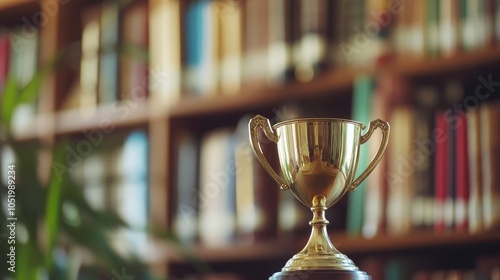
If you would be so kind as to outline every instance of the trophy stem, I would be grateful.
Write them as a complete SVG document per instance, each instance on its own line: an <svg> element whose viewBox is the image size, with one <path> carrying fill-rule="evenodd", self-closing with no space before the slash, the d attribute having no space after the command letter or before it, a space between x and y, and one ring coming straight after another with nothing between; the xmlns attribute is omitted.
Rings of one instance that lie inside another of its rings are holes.
<svg viewBox="0 0 500 280"><path fill-rule="evenodd" d="M282 270L283 271L310 270L345 270L356 271L358 269L350 259L335 248L329 239L326 227L329 223L325 218L326 204L326 198L322 195L316 195L313 199L313 207L310 208L313 213L313 218L309 223L312 228L310 237L306 245L303 250L290 259Z"/></svg>

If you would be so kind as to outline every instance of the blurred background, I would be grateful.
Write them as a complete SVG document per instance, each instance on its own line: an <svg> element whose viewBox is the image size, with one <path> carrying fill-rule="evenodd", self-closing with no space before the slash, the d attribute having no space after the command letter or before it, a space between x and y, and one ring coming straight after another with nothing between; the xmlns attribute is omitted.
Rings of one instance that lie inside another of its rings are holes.
<svg viewBox="0 0 500 280"><path fill-rule="evenodd" d="M389 145L381 164L355 192L350 192L327 212L332 243L375 279L500 279L500 93L500 1L489 0L115 0L0 0L0 147L1 201L0 258L2 262L1 279L267 279L307 243L311 212L289 193L280 190L255 159L248 140L248 121L258 113L268 118L272 124L301 117L331 117L357 120L367 125L379 117L392 125ZM364 170L378 148L380 136L377 131L361 148L357 174ZM258 137L269 162L279 172L276 146L262 134Z"/></svg>

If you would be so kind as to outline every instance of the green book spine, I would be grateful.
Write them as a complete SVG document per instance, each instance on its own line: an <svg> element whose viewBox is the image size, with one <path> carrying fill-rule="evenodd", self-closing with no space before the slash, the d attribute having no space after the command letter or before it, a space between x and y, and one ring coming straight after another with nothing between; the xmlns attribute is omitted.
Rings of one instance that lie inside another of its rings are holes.
<svg viewBox="0 0 500 280"><path fill-rule="evenodd" d="M374 77L366 76L360 76L355 79L353 90L353 96L352 119L360 122L368 126L371 115L371 106L373 93L375 89L376 82ZM365 181L358 186L357 190L353 192L349 192L347 218L347 233L351 235L357 235L361 234L363 222L363 218L365 199ZM361 145L357 171L356 172L356 176L358 176L365 170L369 162L368 152L369 153L368 145Z"/></svg>
<svg viewBox="0 0 500 280"><path fill-rule="evenodd" d="M432 57L437 57L440 53L440 48L439 44L440 38L439 30L440 22L440 6L439 1L431 0L427 0L425 4L426 11L427 15L426 20L426 32L427 50L427 54Z"/></svg>

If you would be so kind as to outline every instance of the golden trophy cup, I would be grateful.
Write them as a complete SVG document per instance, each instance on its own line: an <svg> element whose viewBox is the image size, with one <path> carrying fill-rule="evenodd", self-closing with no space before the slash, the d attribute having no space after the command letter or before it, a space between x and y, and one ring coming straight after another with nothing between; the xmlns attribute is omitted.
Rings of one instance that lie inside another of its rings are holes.
<svg viewBox="0 0 500 280"><path fill-rule="evenodd" d="M349 190L354 191L357 187L374 169L382 158L388 144L390 127L388 123L380 120L372 121L366 134L362 135L365 125L355 121L331 118L317 118L299 119L281 122L271 127L269 120L262 116L258 115L249 121L250 141L255 154L261 164L282 190L290 190L298 200L311 209L313 213L313 218L309 223L312 228L311 235L304 249L292 257L280 271L269 278L273 280L281 280L302 279L300 275L307 275L307 279L368 280L372 278L364 272L359 270L347 256L339 252L330 241L326 228L329 222L325 218L325 210L332 206L344 196ZM373 133L378 128L382 129L382 137L380 147L372 161L359 177L355 178L358 161L360 146L368 141ZM277 144L279 161L284 179L279 176L272 168L266 159L260 147L257 136L257 128L262 128L267 138Z"/></svg>

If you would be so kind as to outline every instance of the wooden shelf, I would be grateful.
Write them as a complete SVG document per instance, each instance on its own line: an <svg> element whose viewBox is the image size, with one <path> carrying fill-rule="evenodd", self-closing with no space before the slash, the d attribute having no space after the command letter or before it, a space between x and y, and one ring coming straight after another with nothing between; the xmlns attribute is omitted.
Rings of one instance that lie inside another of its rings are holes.
<svg viewBox="0 0 500 280"><path fill-rule="evenodd" d="M147 124L149 119L149 108L148 103L125 102L117 105L106 105L100 106L95 109L62 111L56 115L55 134L66 134L75 133L91 129L105 129L111 127L124 127L138 125Z"/></svg>
<svg viewBox="0 0 500 280"><path fill-rule="evenodd" d="M29 21L32 19L32 15L38 10L40 9L40 5L38 0L0 0L0 17L2 20L2 24L23 25L22 17L27 17Z"/></svg>
<svg viewBox="0 0 500 280"><path fill-rule="evenodd" d="M331 96L348 93L352 86L354 77L362 70L344 70L340 71L336 70L324 74L320 76L313 81L308 83L300 83L296 82L277 88L271 88L267 87L246 89L236 95L228 96L210 96L199 98L186 98L180 101L170 112L170 116L174 118L193 117L215 114L221 114L239 111L247 111L271 106L291 100L302 100L329 95Z"/></svg>
<svg viewBox="0 0 500 280"><path fill-rule="evenodd" d="M35 118L11 130L15 139L19 141L26 141L33 140L55 134L56 135L69 134L81 132L92 129L100 129L104 131L113 127L113 129L138 125L147 125L150 118L150 109L148 103L133 103L131 102L118 105L111 105L101 106L94 109L79 110L77 109L62 111L55 114L45 114L39 115Z"/></svg>
<svg viewBox="0 0 500 280"><path fill-rule="evenodd" d="M54 115L50 114L40 114L35 117L20 124L14 124L11 128L11 132L14 138L18 141L29 141L38 139L44 137L51 136L53 133L53 121Z"/></svg>
<svg viewBox="0 0 500 280"><path fill-rule="evenodd" d="M500 247L500 232L494 231L474 234L460 233L455 233L441 234L430 232L414 233L410 235L400 236L378 236L370 239L351 237L344 235L331 235L332 244L343 253L349 254L356 253L383 253L397 251L420 249L445 248L450 247L469 246L489 244L498 244Z"/></svg>
<svg viewBox="0 0 500 280"><path fill-rule="evenodd" d="M12 9L19 9L28 6L32 6L37 4L39 2L36 0L4 0L0 1L0 10L4 12L8 11Z"/></svg>
<svg viewBox="0 0 500 280"><path fill-rule="evenodd" d="M490 47L477 50L473 52L466 53L462 52L446 57L419 59L405 59L401 58L394 62L380 68L380 70L383 71L401 75L411 78L423 78L435 76L455 74L472 71L490 66L500 65L500 47Z"/></svg>
<svg viewBox="0 0 500 280"><path fill-rule="evenodd" d="M433 59L400 59L375 69L355 69L335 70L325 73L309 83L292 83L279 88L248 88L234 96L211 96L196 98L187 97L174 107L169 114L174 118L186 118L242 111L247 111L276 105L291 100L303 100L349 93L355 77L363 73L389 73L404 76L410 78L423 78L468 72L489 66L500 65L500 47L483 49L469 53L458 53L452 56Z"/></svg>
<svg viewBox="0 0 500 280"><path fill-rule="evenodd" d="M349 93L355 77L362 73L384 72L397 74L412 78L422 78L471 71L489 66L500 65L500 48L489 48L470 53L462 53L454 56L435 59L427 59L415 61L401 59L381 67L377 70L359 69L334 70L320 76L310 83L293 83L277 88L249 88L244 90L236 95L228 96L210 96L198 98L185 98L167 112L166 108L160 117L183 118L193 118L212 115L219 115L236 112L256 110L277 105L293 100L297 101L328 96L337 96ZM151 117L151 106L146 103L125 103L119 108L110 105L98 107L93 114L92 109L86 110L74 110L58 112L55 116L54 134L63 134L79 132L87 129L98 128L102 125L112 124L116 127L122 127L146 124ZM17 140L29 140L50 133L44 123L51 116L47 116L35 121L15 133Z"/></svg>
<svg viewBox="0 0 500 280"><path fill-rule="evenodd" d="M282 240L280 241L271 241L256 243L255 244L227 246L224 247L212 248L199 245L189 249L191 253L202 261L207 263L214 262L246 261L272 259L290 256L296 253L295 246L289 246L295 241L291 240ZM171 262L178 263L184 263L187 261L178 255L172 255L169 257Z"/></svg>
<svg viewBox="0 0 500 280"><path fill-rule="evenodd" d="M476 246L497 244L500 248L500 232L487 232L475 234L460 233L438 234L430 232L420 233L415 233L403 236L389 236L385 235L372 238L354 237L343 234L333 234L330 238L335 247L344 254L386 253L397 252L401 252L407 250L423 250L453 248L462 248L466 246ZM246 246L238 245L219 248L209 248L201 246L196 246L191 249L192 253L202 261L209 263L220 262L249 261L281 258L286 259L291 257L302 249L305 245L308 237L304 236L293 240L280 240L273 242L268 242L258 243ZM170 255L169 258L171 262L178 263L186 263L184 259L178 256Z"/></svg>

